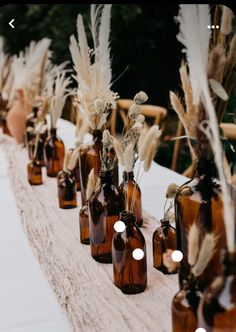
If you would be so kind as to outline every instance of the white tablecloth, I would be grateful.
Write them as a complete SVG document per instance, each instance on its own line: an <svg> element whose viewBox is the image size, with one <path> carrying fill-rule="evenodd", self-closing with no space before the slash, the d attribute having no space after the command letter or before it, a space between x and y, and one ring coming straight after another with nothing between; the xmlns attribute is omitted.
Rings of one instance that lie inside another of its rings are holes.
<svg viewBox="0 0 236 332"><path fill-rule="evenodd" d="M71 331L70 325L60 307L45 277L32 253L26 237L21 227L20 218L11 189L7 173L7 164L0 146L0 294L1 298L0 305L0 332L64 332ZM159 219L163 216L163 206L165 198L166 186L172 182L179 184L185 183L186 178L166 168L153 163L149 173L144 174L141 184L143 199L143 207L151 214ZM64 120L59 120L58 125L58 134L63 140L67 148L74 146L74 137L75 129L72 124Z"/></svg>

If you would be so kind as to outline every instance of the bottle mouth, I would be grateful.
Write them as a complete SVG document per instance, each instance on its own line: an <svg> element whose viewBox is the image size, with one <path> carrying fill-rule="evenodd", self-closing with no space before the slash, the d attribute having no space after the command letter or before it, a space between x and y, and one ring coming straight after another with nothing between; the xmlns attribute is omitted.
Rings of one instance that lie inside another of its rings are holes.
<svg viewBox="0 0 236 332"><path fill-rule="evenodd" d="M134 221L134 222L136 221L136 217L134 213L134 212L128 210L124 210L122 211L121 211L119 215L120 219L120 220L125 221Z"/></svg>

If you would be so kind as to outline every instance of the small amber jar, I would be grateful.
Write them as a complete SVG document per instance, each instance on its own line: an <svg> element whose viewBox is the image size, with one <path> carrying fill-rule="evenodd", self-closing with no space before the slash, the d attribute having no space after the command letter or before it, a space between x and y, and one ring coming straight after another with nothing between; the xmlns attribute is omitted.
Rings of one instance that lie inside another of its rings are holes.
<svg viewBox="0 0 236 332"><path fill-rule="evenodd" d="M123 293L128 294L134 294L139 293L144 291L147 285L147 271L146 250L146 246L145 239L140 229L136 223L136 218L133 212L129 211L121 211L119 219L123 221L126 227L122 232L118 232L114 235L112 243L112 257L114 277L114 283ZM133 251L138 249L144 254L136 260Z"/></svg>
<svg viewBox="0 0 236 332"><path fill-rule="evenodd" d="M123 192L124 195L126 199L126 205L127 203L126 209L128 210L132 210L135 214L138 226L142 227L143 223L142 208L142 204L141 191L139 186L134 179L134 175L133 171L131 172L123 172L123 180L119 187L120 191Z"/></svg>
<svg viewBox="0 0 236 332"><path fill-rule="evenodd" d="M42 178L42 168L39 161L34 159L30 161L31 162L27 165L28 179L29 183L32 185L39 185L43 183Z"/></svg>
<svg viewBox="0 0 236 332"><path fill-rule="evenodd" d="M87 200L85 204L80 210L79 216L80 234L80 240L82 244L90 245L90 240L89 223L88 207L88 203Z"/></svg>
<svg viewBox="0 0 236 332"><path fill-rule="evenodd" d="M157 228L153 234L153 266L157 269L161 271L165 274L177 273L177 269L176 269L172 272L168 272L168 271L167 267L163 264L163 254L169 249L176 250L177 245L176 242L176 232L174 227L169 224L169 220L165 220L163 219L159 222L161 222L161 226Z"/></svg>
<svg viewBox="0 0 236 332"><path fill-rule="evenodd" d="M56 133L57 133L56 128L52 128L48 137L46 140L44 148L45 155L45 160L47 172L47 175L51 177L57 177L58 172L63 169L63 164L65 152L65 149L63 141L58 137Z"/></svg>
<svg viewBox="0 0 236 332"><path fill-rule="evenodd" d="M60 208L67 209L76 208L77 206L76 185L74 176L73 176L72 172L68 171L60 171L57 176L58 194L59 204Z"/></svg>

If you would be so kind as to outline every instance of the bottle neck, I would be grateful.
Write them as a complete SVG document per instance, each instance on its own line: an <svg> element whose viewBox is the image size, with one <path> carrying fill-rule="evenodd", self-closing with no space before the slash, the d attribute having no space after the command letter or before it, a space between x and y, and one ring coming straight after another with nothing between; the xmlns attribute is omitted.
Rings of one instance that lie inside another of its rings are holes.
<svg viewBox="0 0 236 332"><path fill-rule="evenodd" d="M123 179L126 181L135 179L134 178L134 172L133 171L129 172L124 171L123 174Z"/></svg>
<svg viewBox="0 0 236 332"><path fill-rule="evenodd" d="M200 159L196 161L196 170L195 177L200 177L204 175L205 176L208 178L216 177L217 176L216 167L213 159Z"/></svg>
<svg viewBox="0 0 236 332"><path fill-rule="evenodd" d="M34 106L32 110L33 116L35 118L37 118L38 111L38 107L36 107Z"/></svg>
<svg viewBox="0 0 236 332"><path fill-rule="evenodd" d="M94 142L99 141L103 140L102 139L102 131L97 129L94 129L92 132L93 140Z"/></svg>
<svg viewBox="0 0 236 332"><path fill-rule="evenodd" d="M169 227L169 220L163 219L161 219L160 222L161 222L161 226L162 228L166 228Z"/></svg>
<svg viewBox="0 0 236 332"><path fill-rule="evenodd" d="M134 224L136 222L136 218L134 213L132 211L124 210L125 211L121 211L119 215L120 220L124 222L126 225L130 224Z"/></svg>
<svg viewBox="0 0 236 332"><path fill-rule="evenodd" d="M106 171L100 170L99 176L100 178L101 184L106 184L104 183L111 184L113 183L113 175L112 171Z"/></svg>
<svg viewBox="0 0 236 332"><path fill-rule="evenodd" d="M56 136L57 132L57 128L52 128L51 127L50 132L52 136Z"/></svg>

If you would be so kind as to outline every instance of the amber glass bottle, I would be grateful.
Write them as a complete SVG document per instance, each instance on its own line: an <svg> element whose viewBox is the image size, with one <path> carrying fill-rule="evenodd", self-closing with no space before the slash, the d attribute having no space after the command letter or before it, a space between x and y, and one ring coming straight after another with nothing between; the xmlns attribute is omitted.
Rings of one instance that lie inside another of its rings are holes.
<svg viewBox="0 0 236 332"><path fill-rule="evenodd" d="M9 128L8 130L6 119L7 114L8 110L7 108L8 100L3 96L1 92L0 93L0 127L1 127L4 134L10 135Z"/></svg>
<svg viewBox="0 0 236 332"><path fill-rule="evenodd" d="M188 281L184 280L183 284L183 288L175 295L172 301L172 332L195 332L198 326L197 313L198 308L201 297L201 293L198 289L196 285L196 280L193 279Z"/></svg>
<svg viewBox="0 0 236 332"><path fill-rule="evenodd" d="M222 275L216 278L205 292L199 306L198 315L198 327L204 328L208 332L236 332L236 252L232 253L227 252L225 256L224 263L224 271Z"/></svg>
<svg viewBox="0 0 236 332"><path fill-rule="evenodd" d="M120 214L120 220L124 222L126 226L124 231L115 233L112 243L112 255L114 278L114 283L123 293L128 294L134 294L139 293L144 291L147 285L147 273L146 250L146 245L144 237L141 231L136 223L136 218L133 212L129 211L122 211ZM139 259L134 259L133 254L135 249L141 249L144 255Z"/></svg>
<svg viewBox="0 0 236 332"><path fill-rule="evenodd" d="M220 261L220 254L222 249L225 248L226 243L224 222L222 213L223 207L219 182L216 178L216 173L214 164L212 160L201 160L197 162L196 170L196 174L194 179L181 186L177 193L175 201L176 226L177 240L177 249L183 251L183 259L180 266L179 275L180 289L183 285L183 281L189 276L190 271L190 267L188 263L188 256L187 235L191 224L195 222L199 224L203 238L205 232L209 232L214 231L215 235L219 237L216 248L216 251L212 259L199 279L199 289L202 291L211 283L215 276L221 273L222 269Z"/></svg>
<svg viewBox="0 0 236 332"><path fill-rule="evenodd" d="M79 156L80 181L81 191L82 206L84 206L86 199L86 189L88 178L90 172L94 167L95 176L98 176L101 168L100 152L102 149L102 131L100 130L93 130L92 135L93 135L93 139L91 143L89 144L84 144L81 148Z"/></svg>
<svg viewBox="0 0 236 332"><path fill-rule="evenodd" d="M118 189L113 183L113 176L112 171L100 171L100 184L91 197L89 201L89 220L90 240L91 254L94 259L100 262L105 263L112 263L112 254L111 252L112 240L114 233L114 223L119 219L119 214L124 208L124 198L122 194Z"/></svg>
<svg viewBox="0 0 236 332"><path fill-rule="evenodd" d="M87 200L85 204L80 210L79 216L80 234L80 240L82 244L90 244L90 240L89 223L88 207L88 203Z"/></svg>
<svg viewBox="0 0 236 332"><path fill-rule="evenodd" d="M42 178L42 168L40 164L40 162L35 159L34 159L30 161L30 162L27 166L28 180L31 185L39 185L43 183Z"/></svg>
<svg viewBox="0 0 236 332"><path fill-rule="evenodd" d="M123 172L123 180L119 187L120 191L122 191L126 199L126 205L127 203L126 209L129 210L133 209L132 210L135 214L138 226L142 226L143 225L142 206L141 192L140 188L134 179L134 175L133 171L131 172Z"/></svg>
<svg viewBox="0 0 236 332"><path fill-rule="evenodd" d="M37 117L39 108L36 106L35 105L32 109L32 112L27 115L26 120L26 127L25 140L25 144L27 148L29 143L33 137L34 139L35 133L34 135L33 130L37 121Z"/></svg>
<svg viewBox="0 0 236 332"><path fill-rule="evenodd" d="M60 208L67 209L73 208L77 207L77 206L76 185L75 180L73 173L69 171L65 171L61 170L58 174L57 176L58 194L59 204Z"/></svg>
<svg viewBox="0 0 236 332"><path fill-rule="evenodd" d="M157 269L161 271L165 274L171 274L169 273L167 268L163 263L163 254L169 249L175 250L177 245L176 244L176 232L174 227L170 225L169 220L165 220L163 219L159 222L161 222L161 226L156 229L153 234L153 266ZM177 271L176 270L171 273L176 273Z"/></svg>
<svg viewBox="0 0 236 332"><path fill-rule="evenodd" d="M47 171L47 175L51 177L57 177L58 172L62 169L65 152L65 149L63 141L57 136L56 132L56 128L52 128L48 137L46 140L44 148L45 155L44 153Z"/></svg>

